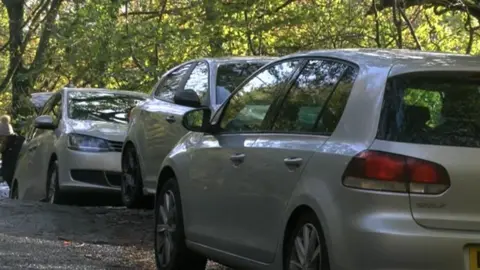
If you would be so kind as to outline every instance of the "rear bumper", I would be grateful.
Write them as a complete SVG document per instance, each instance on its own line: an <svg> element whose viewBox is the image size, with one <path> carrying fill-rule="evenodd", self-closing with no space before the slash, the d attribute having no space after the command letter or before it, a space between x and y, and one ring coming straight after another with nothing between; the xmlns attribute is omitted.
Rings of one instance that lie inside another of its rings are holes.
<svg viewBox="0 0 480 270"><path fill-rule="evenodd" d="M64 191L84 191L91 192L95 191L108 192L116 192L120 191L121 152L104 152L100 153L76 151L67 149L63 158L59 160L60 185L60 189Z"/></svg>
<svg viewBox="0 0 480 270"><path fill-rule="evenodd" d="M413 220L408 203L408 195L392 195L390 199L385 195L353 191L352 199L358 202L366 202L353 205L351 199L349 208L343 207L344 212L341 216L350 218L341 221L343 229L333 232L329 229L330 241L329 253L332 264L332 269L355 270L469 270L469 247L476 245L480 247L480 232L437 230L427 229L420 226ZM392 202L396 200L398 204L382 204L388 200ZM369 196L368 200L359 198L364 196Z"/></svg>

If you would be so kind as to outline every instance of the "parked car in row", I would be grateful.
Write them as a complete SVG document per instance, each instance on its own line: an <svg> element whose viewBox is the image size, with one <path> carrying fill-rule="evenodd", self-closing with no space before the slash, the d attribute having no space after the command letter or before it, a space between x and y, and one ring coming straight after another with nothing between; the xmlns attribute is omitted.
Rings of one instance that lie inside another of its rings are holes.
<svg viewBox="0 0 480 270"><path fill-rule="evenodd" d="M225 101L233 90L249 75L274 58L258 57L233 57L229 58L211 58L194 60L179 65L166 72L156 85L147 101L133 109L130 116L130 122L122 154L122 201L128 208L144 206L146 201L144 195L154 195L160 163L181 137L188 132L181 126L181 120L184 113L194 108L205 107L215 110Z"/></svg>
<svg viewBox="0 0 480 270"><path fill-rule="evenodd" d="M65 198L65 192L96 191L107 191L119 192L120 188L121 158L121 151L127 128L127 115L130 109L146 99L146 94L126 91L117 91L102 89L87 89L66 88L54 93L46 103L40 114L30 127L23 146L20 152L12 185L11 198L42 200L52 203L61 203Z"/></svg>
<svg viewBox="0 0 480 270"><path fill-rule="evenodd" d="M35 112L26 119L16 119L20 120L16 128L15 133L18 135L23 136L27 131L28 127L30 127L38 113L40 112L43 107L45 103L51 96L54 92L40 92L38 93L32 93L30 99L33 106ZM16 164L18 158L19 150L15 149L17 147L13 147L12 152L14 154L8 157L12 159L11 160L10 166L3 167L3 162L4 161L0 160L0 176L2 176L0 182L5 181L9 184L12 180L11 177L13 177ZM14 144L18 143L20 147L23 142L24 138L19 136L19 141ZM10 164L7 161L6 164Z"/></svg>
<svg viewBox="0 0 480 270"><path fill-rule="evenodd" d="M205 269L207 257L236 269L333 270L362 270L399 269L426 270L477 269L480 251L480 207L478 158L480 154L480 75L479 58L457 55L396 50L373 50L361 49L306 52L285 57L262 67L237 88L216 112L209 107L198 108L185 113L182 123L190 132L175 145L151 179L157 180L155 212L155 254L158 269L183 270ZM158 158L149 155L148 162L159 162Z"/></svg>

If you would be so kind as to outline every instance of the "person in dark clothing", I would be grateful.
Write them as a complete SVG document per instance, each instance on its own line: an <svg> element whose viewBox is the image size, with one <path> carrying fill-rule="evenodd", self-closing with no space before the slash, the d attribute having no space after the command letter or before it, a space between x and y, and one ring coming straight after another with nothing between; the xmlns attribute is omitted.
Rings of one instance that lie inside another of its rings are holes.
<svg viewBox="0 0 480 270"><path fill-rule="evenodd" d="M10 123L10 118L8 115L0 116L0 150L1 154L2 166L1 171L3 180L5 180L10 188L12 182L18 156L25 138L23 136L15 134L12 127Z"/></svg>

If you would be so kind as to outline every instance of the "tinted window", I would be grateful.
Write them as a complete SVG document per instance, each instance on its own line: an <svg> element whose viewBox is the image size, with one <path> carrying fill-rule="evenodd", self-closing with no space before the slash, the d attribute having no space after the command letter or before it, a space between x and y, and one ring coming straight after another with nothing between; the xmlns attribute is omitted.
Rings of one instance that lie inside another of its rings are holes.
<svg viewBox="0 0 480 270"><path fill-rule="evenodd" d="M290 90L274 123L273 130L277 131L294 132L312 132L329 133L333 132L342 113L353 82L352 73L353 69L344 64L332 61L322 60L310 60L301 72L294 85ZM345 72L348 68L351 72Z"/></svg>
<svg viewBox="0 0 480 270"><path fill-rule="evenodd" d="M264 62L257 63L247 62L242 63L236 63L222 64L218 66L217 73L217 104L221 104L226 100L233 90L249 76L265 64Z"/></svg>
<svg viewBox="0 0 480 270"><path fill-rule="evenodd" d="M128 120L127 118L127 114L129 110L145 99L142 97L119 93L76 91L70 91L68 94L68 116L70 119L81 120L89 120L109 122L122 123L126 124Z"/></svg>
<svg viewBox="0 0 480 270"><path fill-rule="evenodd" d="M208 96L207 94L208 90L208 64L204 62L200 62L195 67L187 80L184 88L185 90L189 89L195 91L199 97L202 104L206 105L207 104L206 100Z"/></svg>
<svg viewBox="0 0 480 270"><path fill-rule="evenodd" d="M188 64L183 66L182 66L167 75L158 86L155 92L155 95L157 98L169 101L173 101L174 93L179 90L182 82L183 78L187 73L192 64Z"/></svg>
<svg viewBox="0 0 480 270"><path fill-rule="evenodd" d="M425 72L403 75L389 80L385 94L384 106L379 131L379 138L403 142L452 146L480 147L480 74L476 73L456 72L430 73Z"/></svg>
<svg viewBox="0 0 480 270"><path fill-rule="evenodd" d="M349 66L345 70L343 75L338 83L319 120L316 124L314 131L326 134L330 134L334 131L338 124L346 106L349 97L355 80L357 75L357 69Z"/></svg>
<svg viewBox="0 0 480 270"><path fill-rule="evenodd" d="M296 60L279 63L265 70L254 77L241 88L229 101L229 103L225 109L221 124L221 128L227 131L238 132L251 132L260 131L267 112L280 93L281 88L291 75L298 63Z"/></svg>

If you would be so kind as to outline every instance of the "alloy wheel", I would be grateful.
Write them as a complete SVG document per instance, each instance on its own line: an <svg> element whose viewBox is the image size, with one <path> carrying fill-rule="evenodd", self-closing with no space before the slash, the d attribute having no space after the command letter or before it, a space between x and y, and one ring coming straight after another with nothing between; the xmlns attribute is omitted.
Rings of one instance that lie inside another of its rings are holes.
<svg viewBox="0 0 480 270"><path fill-rule="evenodd" d="M322 263L321 246L320 238L318 232L313 224L308 223L303 225L295 237L292 245L288 270L321 270Z"/></svg>
<svg viewBox="0 0 480 270"><path fill-rule="evenodd" d="M163 195L163 199L160 201L159 199L159 204L156 223L156 232L157 236L155 246L156 244L156 255L158 260L163 267L167 267L172 260L174 255L174 250L176 247L174 241L174 235L177 230L177 224L176 220L177 216L177 212L175 198L173 193L171 190L167 190Z"/></svg>

